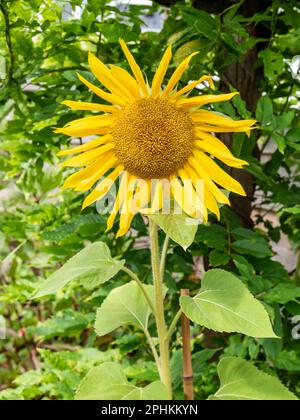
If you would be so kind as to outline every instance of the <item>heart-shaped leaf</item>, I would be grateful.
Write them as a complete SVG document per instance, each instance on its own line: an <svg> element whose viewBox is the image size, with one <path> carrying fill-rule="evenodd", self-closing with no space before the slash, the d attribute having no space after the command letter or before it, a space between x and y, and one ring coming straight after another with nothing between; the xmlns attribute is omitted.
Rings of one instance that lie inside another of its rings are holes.
<svg viewBox="0 0 300 420"><path fill-rule="evenodd" d="M154 214L150 216L159 226L173 241L182 246L185 250L193 243L198 227L198 223L196 219L193 219L184 214Z"/></svg>
<svg viewBox="0 0 300 420"><path fill-rule="evenodd" d="M33 298L38 298L55 292L70 282L78 279L87 288L92 288L107 281L115 275L121 269L124 264L124 260L117 260L112 258L110 251L106 244L102 242L95 242L85 248L73 257L61 268L52 274L40 287Z"/></svg>
<svg viewBox="0 0 300 420"><path fill-rule="evenodd" d="M154 382L143 388L136 387L128 382L126 377L123 372L121 366L116 363L108 362L93 368L91 370L82 381L77 390L75 398L77 400L162 400L167 399L167 392L165 386L159 381Z"/></svg>
<svg viewBox="0 0 300 420"><path fill-rule="evenodd" d="M212 269L205 274L200 291L195 297L183 296L180 299L182 309L188 318L197 323L210 329L221 332L239 332L253 337L272 338L277 337L274 333L267 313L263 305L256 299L251 294L244 284L236 277L232 273L219 269Z"/></svg>
<svg viewBox="0 0 300 420"><path fill-rule="evenodd" d="M226 357L221 359L218 366L218 372L220 380L220 387L214 396L213 396L208 399L229 400L298 400L298 398L293 394L281 383L277 377L269 375L257 369L255 366L241 358L230 357Z"/></svg>
<svg viewBox="0 0 300 420"><path fill-rule="evenodd" d="M98 335L102 336L109 333L122 325L134 325L145 330L147 327L149 317L151 313L151 309L141 289L135 281L132 281L127 284L116 288L112 290L97 311L95 325L95 329ZM152 302L154 302L154 289L152 285L144 285L145 289Z"/></svg>

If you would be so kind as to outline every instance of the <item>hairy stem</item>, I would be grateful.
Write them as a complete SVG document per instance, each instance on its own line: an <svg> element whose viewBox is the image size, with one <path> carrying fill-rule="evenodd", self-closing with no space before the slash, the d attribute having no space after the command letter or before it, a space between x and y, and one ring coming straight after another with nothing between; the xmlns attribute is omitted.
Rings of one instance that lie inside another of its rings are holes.
<svg viewBox="0 0 300 420"><path fill-rule="evenodd" d="M166 260L168 249L170 239L168 235L166 235L163 246L161 255L160 266L160 274L162 279L163 279L165 268Z"/></svg>
<svg viewBox="0 0 300 420"><path fill-rule="evenodd" d="M166 336L166 340L169 342L175 329L178 322L182 314L182 310L180 309L179 309L172 321L169 328Z"/></svg>
<svg viewBox="0 0 300 420"><path fill-rule="evenodd" d="M145 287L145 286L134 272L128 268L124 266L123 268L122 266L122 271L124 271L126 273L137 283L141 290L144 296L152 311L154 316L156 317L156 311L154 306L149 296Z"/></svg>
<svg viewBox="0 0 300 420"><path fill-rule="evenodd" d="M161 364L159 356L154 343L153 339L150 334L148 330L145 328L143 331L148 342L154 358L157 366L160 377L161 377L162 374L161 369Z"/></svg>
<svg viewBox="0 0 300 420"><path fill-rule="evenodd" d="M151 257L155 297L156 316L156 320L160 352L161 380L167 388L168 398L172 400L172 390L170 372L169 347L168 339L166 341L167 333L164 312L164 296L163 283L160 270L160 262L158 238L158 226L153 220L149 219L150 235Z"/></svg>

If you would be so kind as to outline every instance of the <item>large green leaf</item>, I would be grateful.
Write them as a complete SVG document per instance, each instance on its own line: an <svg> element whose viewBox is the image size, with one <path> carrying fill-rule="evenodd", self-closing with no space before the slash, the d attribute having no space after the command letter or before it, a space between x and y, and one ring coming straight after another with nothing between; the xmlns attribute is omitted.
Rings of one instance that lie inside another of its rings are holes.
<svg viewBox="0 0 300 420"><path fill-rule="evenodd" d="M273 131L272 132L272 138L276 143L278 147L278 150L283 154L286 146L285 137Z"/></svg>
<svg viewBox="0 0 300 420"><path fill-rule="evenodd" d="M271 122L273 114L273 105L272 101L269 96L265 95L260 98L257 104L256 113L256 117L259 123L266 125L271 124Z"/></svg>
<svg viewBox="0 0 300 420"><path fill-rule="evenodd" d="M282 338L279 339L275 338L266 338L262 339L258 339L258 344L261 344L263 347L267 357L273 361L274 361L281 351L282 350L283 342ZM272 307L274 313L273 329L279 338L283 336L283 328L281 315L280 306L277 304Z"/></svg>
<svg viewBox="0 0 300 420"><path fill-rule="evenodd" d="M129 383L121 368L117 363L108 362L93 368L82 381L77 390L75 398L77 400L162 400L167 399L167 392L165 386L159 381L154 382L143 388L139 388Z"/></svg>
<svg viewBox="0 0 300 420"><path fill-rule="evenodd" d="M269 303L277 303L284 304L290 301L299 301L300 295L300 287L292 283L280 283L266 293L263 297L264 300Z"/></svg>
<svg viewBox="0 0 300 420"><path fill-rule="evenodd" d="M272 255L268 242L265 237L261 235L257 232L254 232L248 229L241 228L237 228L232 231L232 235L236 240L232 244L232 248L237 252L243 254L250 255L254 256L258 258L264 258Z"/></svg>
<svg viewBox="0 0 300 420"><path fill-rule="evenodd" d="M240 280L231 273L220 269L212 269L205 274L200 291L195 297L183 296L180 299L181 306L186 316L195 322L210 329L221 332L238 332L255 337L277 337L274 333L267 313L262 304L252 296L250 292Z"/></svg>
<svg viewBox="0 0 300 420"><path fill-rule="evenodd" d="M52 317L47 319L43 322L41 322L34 328L32 327L28 330L36 336L36 340L41 341L48 340L54 337L77 337L84 329L88 327L92 317L94 316L91 314L87 315L75 310L68 308L67 310L61 311L56 312Z"/></svg>
<svg viewBox="0 0 300 420"><path fill-rule="evenodd" d="M211 266L216 267L222 265L226 265L230 259L230 255L225 252L220 251L216 249L214 249L210 252L209 257L209 262Z"/></svg>
<svg viewBox="0 0 300 420"><path fill-rule="evenodd" d="M294 372L300 372L300 364L299 353L293 350L289 351L287 350L283 350L276 358L274 361L276 368Z"/></svg>
<svg viewBox="0 0 300 420"><path fill-rule="evenodd" d="M228 246L228 235L226 230L223 226L216 224L207 225L201 224L198 229L196 237L196 242L203 242L207 246L216 250L219 250L224 253Z"/></svg>
<svg viewBox="0 0 300 420"><path fill-rule="evenodd" d="M141 289L135 281L132 281L127 284L116 288L112 290L97 311L95 325L96 332L100 336L107 334L121 326L131 324L143 329L147 328L148 320L151 313L151 309ZM150 297L151 300L154 301L154 289L152 285L144 285L145 289Z"/></svg>
<svg viewBox="0 0 300 420"><path fill-rule="evenodd" d="M278 76L283 70L285 65L284 60L282 54L276 52L270 48L266 48L259 53L259 57L263 60L265 76L271 80L275 80Z"/></svg>
<svg viewBox="0 0 300 420"><path fill-rule="evenodd" d="M186 7L182 9L182 16L185 21L199 32L205 37L211 41L215 41L217 37L218 26L218 20L213 18L211 14L202 10L195 9L191 10L190 8Z"/></svg>
<svg viewBox="0 0 300 420"><path fill-rule="evenodd" d="M196 220L191 218L184 214L155 214L150 216L160 227L172 240L180 245L186 250L193 242L198 228L198 224Z"/></svg>
<svg viewBox="0 0 300 420"><path fill-rule="evenodd" d="M224 357L219 363L218 368L218 372L220 380L220 388L213 397L209 399L230 400L298 400L298 398L293 394L281 383L277 377L269 375L259 370L253 365L243 359L232 357Z"/></svg>
<svg viewBox="0 0 300 420"><path fill-rule="evenodd" d="M78 280L87 288L92 288L107 281L115 275L121 269L124 264L124 260L117 260L112 258L110 251L106 244L102 242L95 242L85 248L69 260L64 266L54 273L43 283L34 296L35 299L55 292L71 281Z"/></svg>

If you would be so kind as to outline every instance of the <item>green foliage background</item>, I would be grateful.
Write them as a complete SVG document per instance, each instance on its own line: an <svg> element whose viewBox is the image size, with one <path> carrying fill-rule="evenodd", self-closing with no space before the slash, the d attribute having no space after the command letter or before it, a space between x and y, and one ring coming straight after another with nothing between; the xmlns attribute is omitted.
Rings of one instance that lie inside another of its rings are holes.
<svg viewBox="0 0 300 420"><path fill-rule="evenodd" d="M101 338L97 337L93 327L96 310L112 288L128 283L128 276L120 272L111 282L90 288L83 282L72 283L55 295L36 301L28 300L42 281L91 241L101 240L107 243L113 255L125 260L146 284L151 280L149 250L141 245L147 242L147 229L141 217L136 217L133 224L135 234L116 240L114 233L104 234L106 217L98 214L93 207L81 212L82 195L58 189L63 179L56 154L69 140L53 133L53 127L60 126L84 113L69 111L59 103L65 99L90 101L93 95L77 80L76 71L93 81L87 65L87 51L94 51L103 61L127 67L118 44L120 36L128 42L143 70L151 79L166 44L173 43L174 66L194 50L201 50L182 79L183 84L206 73L218 76L217 86L223 91L238 88L228 81L228 72L245 65L244 57L255 56L246 72L255 79L245 95L214 108L230 115L245 118L254 112L261 128L248 139L238 134L230 140L233 152L251 163L247 171L264 204L269 204L281 222L276 227L263 216L254 217L250 224L245 200L232 209L223 206L221 221L210 218L211 226L199 226L195 241L186 252L173 242L167 260L166 283L172 295L167 303L167 316L171 319L180 288L187 287L196 292L200 284L199 261L203 261L205 270L217 266L235 273L266 306L280 340L268 339L258 340L238 334L214 334L195 325L192 329L196 399L205 399L220 386L215 372L219 355L238 356L251 361L262 370L278 377L299 397L300 393L300 340L292 339L292 317L300 314L299 262L295 271L289 273L273 256L272 246L285 232L298 256L300 243L300 203L299 170L300 140L299 109L299 76L291 73L290 62L300 51L300 16L296 1L249 2L257 5L257 10L244 12L244 2L192 2L186 1L154 2L152 6L129 5L127 9L118 9L105 0L70 1L38 0L0 0L0 193L7 189L0 204L0 315L6 319L7 338L0 341L0 399L72 399L80 381L90 368L106 361L121 361L127 377L138 385L159 379L143 334L132 326ZM183 398L181 383L181 339L179 330L172 345L172 375L176 398ZM143 16L159 11L167 17L160 32L143 31ZM272 141L276 146L267 162L262 157L262 152ZM251 208L256 209L255 194L250 191ZM72 13L77 5L82 7L81 17ZM256 98L252 97L255 84Z"/></svg>

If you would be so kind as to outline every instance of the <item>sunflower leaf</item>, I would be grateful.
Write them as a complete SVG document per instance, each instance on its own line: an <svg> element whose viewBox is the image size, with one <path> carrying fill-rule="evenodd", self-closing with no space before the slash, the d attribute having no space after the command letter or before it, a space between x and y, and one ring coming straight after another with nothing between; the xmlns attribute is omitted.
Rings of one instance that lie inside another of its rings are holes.
<svg viewBox="0 0 300 420"><path fill-rule="evenodd" d="M148 320L151 313L151 309L144 296L140 288L136 282L132 281L127 284L116 288L112 290L97 311L95 326L95 330L100 337L113 331L117 328L123 325L134 325L145 330L148 324ZM152 285L144 285L145 289L152 302L154 302L154 289Z"/></svg>
<svg viewBox="0 0 300 420"><path fill-rule="evenodd" d="M273 331L271 323L267 313L263 305L253 297L244 284L236 277L232 273L219 269L212 269L207 272L202 281L202 287L199 292L195 297L183 296L180 299L181 306L183 311L190 320L215 331L224 332L237 332L245 334L249 336L260 338L278 338Z"/></svg>
<svg viewBox="0 0 300 420"><path fill-rule="evenodd" d="M79 280L86 288L90 289L111 279L115 275L117 274L124 264L125 260L117 260L112 258L110 251L106 244L102 242L95 242L82 250L74 256L62 267L51 275L39 288L33 298L39 298L56 292L56 291L72 281Z"/></svg>
<svg viewBox="0 0 300 420"><path fill-rule="evenodd" d="M161 382L157 381L151 383L143 388L139 388L129 383L121 368L117 363L108 362L93 368L82 381L77 390L75 398L77 400L160 400L167 399L167 392L165 387Z"/></svg>
<svg viewBox="0 0 300 420"><path fill-rule="evenodd" d="M193 242L198 228L198 222L194 219L190 218L184 214L154 214L150 216L159 226L172 240L182 246L185 251Z"/></svg>
<svg viewBox="0 0 300 420"><path fill-rule="evenodd" d="M244 359L233 357L226 357L221 359L218 366L218 372L220 380L220 387L214 396L209 397L209 399L216 400L298 400L298 398L292 393L280 382L278 378L269 375L261 371L249 362L245 361Z"/></svg>

